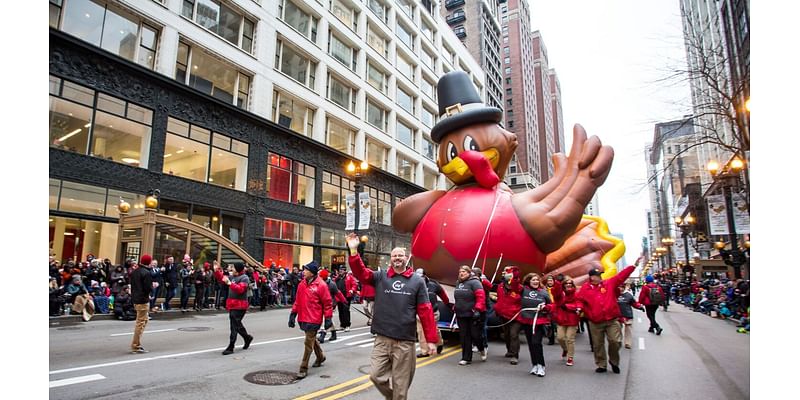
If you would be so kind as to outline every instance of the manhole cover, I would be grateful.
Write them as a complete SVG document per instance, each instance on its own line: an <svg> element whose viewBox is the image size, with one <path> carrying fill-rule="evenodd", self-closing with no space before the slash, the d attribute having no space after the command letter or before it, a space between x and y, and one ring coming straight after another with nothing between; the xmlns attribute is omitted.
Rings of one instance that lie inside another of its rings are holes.
<svg viewBox="0 0 800 400"><path fill-rule="evenodd" d="M56 330L79 330L84 329L81 327L59 327L61 328L56 328Z"/></svg>
<svg viewBox="0 0 800 400"><path fill-rule="evenodd" d="M180 331L193 332L208 331L212 329L213 328L207 327L185 327L183 328L179 328L176 330Z"/></svg>
<svg viewBox="0 0 800 400"><path fill-rule="evenodd" d="M252 383L262 385L284 385L291 384L297 381L296 374L295 372L276 370L264 370L249 373L243 377L245 380Z"/></svg>

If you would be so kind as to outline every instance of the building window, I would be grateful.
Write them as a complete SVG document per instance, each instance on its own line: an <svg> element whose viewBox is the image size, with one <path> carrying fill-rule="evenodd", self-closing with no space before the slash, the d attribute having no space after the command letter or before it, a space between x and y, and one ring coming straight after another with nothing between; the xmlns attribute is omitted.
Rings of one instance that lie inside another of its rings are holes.
<svg viewBox="0 0 800 400"><path fill-rule="evenodd" d="M296 132L310 137L313 132L313 118L315 110L293 97L274 89L273 94L273 103L272 110L273 120L280 125L290 129Z"/></svg>
<svg viewBox="0 0 800 400"><path fill-rule="evenodd" d="M317 18L297 7L295 3L291 0L281 0L279 13L283 21L313 42L316 42L318 22L318 18Z"/></svg>
<svg viewBox="0 0 800 400"><path fill-rule="evenodd" d="M267 174L267 197L273 199L302 205L308 207L314 207L315 189L315 168L306 164L290 159L275 153L270 152L268 157Z"/></svg>
<svg viewBox="0 0 800 400"><path fill-rule="evenodd" d="M396 25L396 29L395 31L398 38L402 42L411 50L415 50L414 43L414 36L411 32L411 29L407 28L402 24L398 22Z"/></svg>
<svg viewBox="0 0 800 400"><path fill-rule="evenodd" d="M388 94L388 77L386 73L376 67L372 62L368 62L367 69L367 81L370 85L384 94Z"/></svg>
<svg viewBox="0 0 800 400"><path fill-rule="evenodd" d="M384 170L387 170L388 152L388 148L372 140L368 139L366 149L366 159L369 164Z"/></svg>
<svg viewBox="0 0 800 400"><path fill-rule="evenodd" d="M50 147L75 152L147 169L151 137L151 130L153 111L149 109L126 101L50 75L49 117L50 133L49 137Z"/></svg>
<svg viewBox="0 0 800 400"><path fill-rule="evenodd" d="M331 56L344 65L354 71L356 70L357 64L357 57L358 51L341 41L331 30L329 33L329 37L328 46L329 44L328 52Z"/></svg>
<svg viewBox="0 0 800 400"><path fill-rule="evenodd" d="M252 46L253 42L255 21L245 16L240 12L233 9L224 2L216 0L183 0L182 15L221 37L232 44L249 53L252 53Z"/></svg>
<svg viewBox="0 0 800 400"><path fill-rule="evenodd" d="M512 82L512 78L510 77L509 77L505 78L506 85L507 84L509 84L509 86Z"/></svg>
<svg viewBox="0 0 800 400"><path fill-rule="evenodd" d="M396 60L397 68L402 74L412 81L414 81L415 76L414 72L414 68L413 64L398 52L396 56Z"/></svg>
<svg viewBox="0 0 800 400"><path fill-rule="evenodd" d="M426 126L429 128L433 128L435 121L435 116L434 118L435 113L431 111L426 107L422 108L421 118L421 122Z"/></svg>
<svg viewBox="0 0 800 400"><path fill-rule="evenodd" d="M363 191L369 193L371 208L371 221L387 225L391 224L391 196L389 193L367 186L365 186Z"/></svg>
<svg viewBox="0 0 800 400"><path fill-rule="evenodd" d="M353 128L333 118L327 118L326 141L327 145L335 149L353 156L355 149L355 143L356 129Z"/></svg>
<svg viewBox="0 0 800 400"><path fill-rule="evenodd" d="M385 133L387 125L387 120L388 112L371 99L367 99L367 111L366 109L367 122L373 126Z"/></svg>
<svg viewBox="0 0 800 400"><path fill-rule="evenodd" d="M416 165L411 158L408 158L398 153L397 158L397 175L401 178L411 182L415 182L415 177Z"/></svg>
<svg viewBox="0 0 800 400"><path fill-rule="evenodd" d="M431 42L434 42L434 28L433 28L424 20L423 19L421 25L420 29L423 35L424 36L428 38Z"/></svg>
<svg viewBox="0 0 800 400"><path fill-rule="evenodd" d="M367 34L367 41L368 45L384 58L388 58L388 41L382 36L374 31L370 25Z"/></svg>
<svg viewBox="0 0 800 400"><path fill-rule="evenodd" d="M247 109L250 86L250 76L238 71L235 66L222 62L221 58L213 55L196 46L192 46L180 40L176 65L175 79L204 93L241 108Z"/></svg>
<svg viewBox="0 0 800 400"><path fill-rule="evenodd" d="M510 57L505 57L504 59L504 63L506 64L510 64Z"/></svg>
<svg viewBox="0 0 800 400"><path fill-rule="evenodd" d="M423 176L424 174L424 180L423 185L426 189L431 190L435 190L437 185L438 173L424 169Z"/></svg>
<svg viewBox="0 0 800 400"><path fill-rule="evenodd" d="M277 43L276 59L275 68L281 72L287 75L291 78L313 90L315 83L315 72L317 63L309 59L293 47L288 45L283 41L279 39Z"/></svg>
<svg viewBox="0 0 800 400"><path fill-rule="evenodd" d="M54 27L128 60L153 69L159 33L157 29L149 25L139 18L113 5L107 5L102 1L76 0L65 2L59 0L50 0L50 26Z"/></svg>
<svg viewBox="0 0 800 400"><path fill-rule="evenodd" d="M396 100L398 105L403 109L409 113L413 115L415 114L415 98L410 94L403 89L398 87L396 92L397 98Z"/></svg>
<svg viewBox="0 0 800 400"><path fill-rule="evenodd" d="M396 0L396 2L401 10L409 17L413 17L413 6L412 1L408 0Z"/></svg>
<svg viewBox="0 0 800 400"><path fill-rule="evenodd" d="M349 28L354 31L357 31L357 25L358 15L357 11L353 8L345 4L339 0L331 0L331 11L334 15L338 19L346 25Z"/></svg>
<svg viewBox="0 0 800 400"><path fill-rule="evenodd" d="M356 89L351 87L330 73L328 75L328 99L348 111L355 112L356 94Z"/></svg>
<svg viewBox="0 0 800 400"><path fill-rule="evenodd" d="M429 138L423 135L422 146L422 155L431 160L436 160L436 144Z"/></svg>
<svg viewBox="0 0 800 400"><path fill-rule="evenodd" d="M387 23L388 19L388 9L384 2L379 0L366 0L367 6L379 19Z"/></svg>
<svg viewBox="0 0 800 400"><path fill-rule="evenodd" d="M420 58L423 64L427 66L432 70L434 70L434 56L433 56L429 53L427 49L423 48L423 49L420 55Z"/></svg>
<svg viewBox="0 0 800 400"><path fill-rule="evenodd" d="M410 148L415 150L415 134L414 130L403 122L398 121L396 127L396 139Z"/></svg>
<svg viewBox="0 0 800 400"><path fill-rule="evenodd" d="M345 200L346 195L350 193L354 193L355 185L353 181L335 174L323 170L322 199L322 206L325 211L340 214L344 214L346 209Z"/></svg>
<svg viewBox="0 0 800 400"><path fill-rule="evenodd" d="M454 64L454 58L453 51L446 47L447 46L442 46L441 49L443 58L452 64Z"/></svg>
<svg viewBox="0 0 800 400"><path fill-rule="evenodd" d="M247 168L249 144L169 116L163 166L163 173L242 191L246 190Z"/></svg>
<svg viewBox="0 0 800 400"><path fill-rule="evenodd" d="M421 81L421 89L422 93L426 94L429 98L435 101L436 101L436 92L434 83L430 82L427 78L423 76L423 78Z"/></svg>

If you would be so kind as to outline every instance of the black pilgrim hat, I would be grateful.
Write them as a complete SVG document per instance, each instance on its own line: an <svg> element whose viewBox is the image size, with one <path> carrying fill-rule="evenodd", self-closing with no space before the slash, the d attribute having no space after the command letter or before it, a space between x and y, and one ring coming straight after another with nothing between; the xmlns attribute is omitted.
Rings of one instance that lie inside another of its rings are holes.
<svg viewBox="0 0 800 400"><path fill-rule="evenodd" d="M495 107L488 107L482 102L478 93L467 73L463 71L453 71L442 76L438 82L437 92L440 120L431 130L431 137L433 141L439 143L446 134L466 126L483 122L490 122L499 123L502 119L502 111Z"/></svg>

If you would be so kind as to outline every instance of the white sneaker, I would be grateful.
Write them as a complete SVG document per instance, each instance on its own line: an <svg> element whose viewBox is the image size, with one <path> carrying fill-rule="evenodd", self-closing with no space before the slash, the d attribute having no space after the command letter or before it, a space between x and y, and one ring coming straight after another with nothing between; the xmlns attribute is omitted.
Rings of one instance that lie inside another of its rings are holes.
<svg viewBox="0 0 800 400"><path fill-rule="evenodd" d="M473 346L472 348L472 352L478 352L477 346Z"/></svg>
<svg viewBox="0 0 800 400"><path fill-rule="evenodd" d="M350 330L349 326L348 328L347 326L344 330L345 332L349 332Z"/></svg>
<svg viewBox="0 0 800 400"><path fill-rule="evenodd" d="M538 365L534 365L530 372L531 375L537 375L538 373Z"/></svg>
<svg viewBox="0 0 800 400"><path fill-rule="evenodd" d="M482 361L486 361L488 357L488 349L484 349L484 350L480 352L481 358Z"/></svg>
<svg viewBox="0 0 800 400"><path fill-rule="evenodd" d="M468 365L469 363L468 361L464 360L460 360L458 364L458 365L465 366L463 365Z"/></svg>
<svg viewBox="0 0 800 400"><path fill-rule="evenodd" d="M538 376L543 377L545 376L545 366L541 365L539 365L539 371Z"/></svg>

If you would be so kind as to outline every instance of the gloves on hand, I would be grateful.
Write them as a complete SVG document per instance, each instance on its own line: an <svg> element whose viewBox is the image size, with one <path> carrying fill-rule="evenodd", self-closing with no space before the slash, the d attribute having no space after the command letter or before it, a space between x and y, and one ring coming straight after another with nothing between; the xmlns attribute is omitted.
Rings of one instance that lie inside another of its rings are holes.
<svg viewBox="0 0 800 400"><path fill-rule="evenodd" d="M288 326L290 328L294 328L297 315L297 313L293 312L291 312L289 317Z"/></svg>
<svg viewBox="0 0 800 400"><path fill-rule="evenodd" d="M329 319L325 319L324 324L324 329L326 329L326 330L331 328L333 324L332 323L331 319L327 318Z"/></svg>

